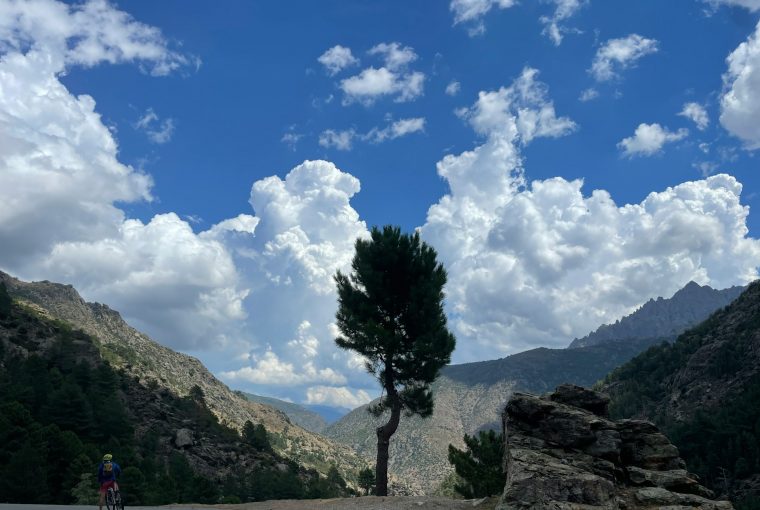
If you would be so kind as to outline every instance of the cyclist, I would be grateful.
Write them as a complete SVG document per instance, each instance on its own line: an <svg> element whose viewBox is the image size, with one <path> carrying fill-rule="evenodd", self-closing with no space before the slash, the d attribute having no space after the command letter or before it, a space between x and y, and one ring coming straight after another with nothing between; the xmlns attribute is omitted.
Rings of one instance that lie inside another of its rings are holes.
<svg viewBox="0 0 760 510"><path fill-rule="evenodd" d="M121 473L121 467L115 462L113 462L111 454L105 454L102 461L99 465L98 470L98 481L100 485L99 494L99 509L102 510L106 493L109 488L113 487L115 491L119 490L116 480Z"/></svg>

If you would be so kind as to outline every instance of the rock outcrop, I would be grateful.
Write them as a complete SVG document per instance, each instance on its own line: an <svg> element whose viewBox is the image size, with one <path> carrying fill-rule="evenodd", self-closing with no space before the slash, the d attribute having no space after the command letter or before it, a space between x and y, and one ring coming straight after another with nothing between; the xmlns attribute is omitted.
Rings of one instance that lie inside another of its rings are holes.
<svg viewBox="0 0 760 510"><path fill-rule="evenodd" d="M733 508L729 502L712 500L713 494L699 483L695 476L689 473L675 446L650 422L638 420L611 421L607 416L608 398L604 395L578 386L562 385L553 393L542 397L516 392L509 401L503 414L503 423L506 444L504 462L506 485L497 509L629 509L660 508L681 509L694 508L727 510Z"/></svg>

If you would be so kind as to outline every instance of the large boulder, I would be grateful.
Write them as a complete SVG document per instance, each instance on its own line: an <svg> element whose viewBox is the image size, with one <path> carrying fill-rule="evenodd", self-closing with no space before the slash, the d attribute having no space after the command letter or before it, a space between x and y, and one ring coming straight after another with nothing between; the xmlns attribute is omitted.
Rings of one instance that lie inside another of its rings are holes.
<svg viewBox="0 0 760 510"><path fill-rule="evenodd" d="M194 435L192 430L186 428L182 428L177 430L175 434L174 441L176 447L181 449L189 447L194 444Z"/></svg>
<svg viewBox="0 0 760 510"><path fill-rule="evenodd" d="M542 397L516 392L507 404L502 418L505 435L505 490L496 509L612 509L675 508L732 509L730 502L712 500L713 494L698 483L696 477L688 473L676 447L650 422L635 420L612 421L607 418L608 396L578 386L564 385L551 394Z"/></svg>

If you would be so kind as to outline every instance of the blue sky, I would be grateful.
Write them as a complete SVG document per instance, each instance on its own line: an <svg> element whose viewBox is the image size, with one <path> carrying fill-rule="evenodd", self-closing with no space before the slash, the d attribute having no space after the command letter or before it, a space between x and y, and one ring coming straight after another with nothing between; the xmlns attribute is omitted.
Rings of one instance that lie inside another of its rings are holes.
<svg viewBox="0 0 760 510"><path fill-rule="evenodd" d="M74 284L87 299L108 303L162 343L199 357L230 386L301 402L352 407L378 393L357 359L333 346L335 297L330 276L350 262L353 241L373 225L396 224L409 231L419 227L448 269L447 313L458 342L454 362L490 359L538 346L559 347L659 295L669 296L691 279L720 288L756 279L760 259L757 150L760 146L760 2L754 0L603 1L599 0L453 0L449 2L227 2L219 9L197 1L59 3L52 0L0 1L0 268L26 279L47 279Z"/></svg>
<svg viewBox="0 0 760 510"><path fill-rule="evenodd" d="M226 9L209 9L205 2L135 2L127 9L137 19L156 27L202 61L201 69L158 79L135 72L134 66L102 66L73 73L63 80L72 91L93 94L106 121L116 124L123 161L139 166L154 175L159 203L133 205L129 212L146 220L157 212L174 211L203 218L206 226L239 213L245 205L252 180L274 174L281 175L305 159L326 158L360 178L364 190L352 202L368 224L395 223L409 230L423 224L427 210L447 189L434 170L441 155L471 149L476 137L453 112L457 108L470 105L480 90L490 90L510 83L526 65L538 68L558 110L579 124L573 136L538 142L525 151L527 176L540 179L555 176L586 179L585 190L608 189L618 203L640 202L649 192L701 176L693 164L711 160L697 148L701 141L735 151L738 159L713 171L729 171L744 183L746 196L759 187L757 165L751 153L739 150L741 143L724 132L716 118L726 56L753 31L758 16L740 7L718 9L708 17L705 4L695 1L595 2L580 9L566 24L584 33L567 35L558 48L543 34L539 17L552 14L552 3L531 1L503 10L495 8L482 18L487 30L482 36L470 37L465 26L452 26L452 14L444 2L231 2ZM413 67L426 75L424 96L404 104L383 98L370 107L342 104L338 81L382 60L365 54L378 43L395 41L413 48L418 57ZM659 41L659 52L645 57L610 83L598 85L588 71L600 42L633 33ZM318 146L319 134L326 129L367 131L386 124L385 118L425 117L425 132L380 144L356 143L350 152ZM654 157L624 159L616 145L642 122L692 130L690 138ZM148 108L177 124L171 143L156 146L132 126ZM349 48L364 62L330 78L316 59L336 43ZM705 132L699 132L688 119L676 116L685 102L705 104L713 120ZM600 96L591 102L577 101L582 90L597 86ZM281 140L292 125L294 134L303 135L293 149ZM451 80L462 84L454 98L444 92ZM331 94L335 100L322 104Z"/></svg>

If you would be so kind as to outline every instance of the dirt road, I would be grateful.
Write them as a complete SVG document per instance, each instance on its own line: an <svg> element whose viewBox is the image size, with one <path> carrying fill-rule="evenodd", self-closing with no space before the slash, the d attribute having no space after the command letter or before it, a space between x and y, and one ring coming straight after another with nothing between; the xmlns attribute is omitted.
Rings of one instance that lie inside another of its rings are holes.
<svg viewBox="0 0 760 510"><path fill-rule="evenodd" d="M208 510L212 509L229 510L349 510L353 509L366 510L463 510L467 509L488 510L493 510L496 503L495 497L490 500L453 500L442 498L418 497L372 497L367 497L321 500L283 500L242 504L238 505L173 505L161 507L127 507L127 510ZM0 504L0 510L97 510L97 506L28 505L12 504Z"/></svg>

